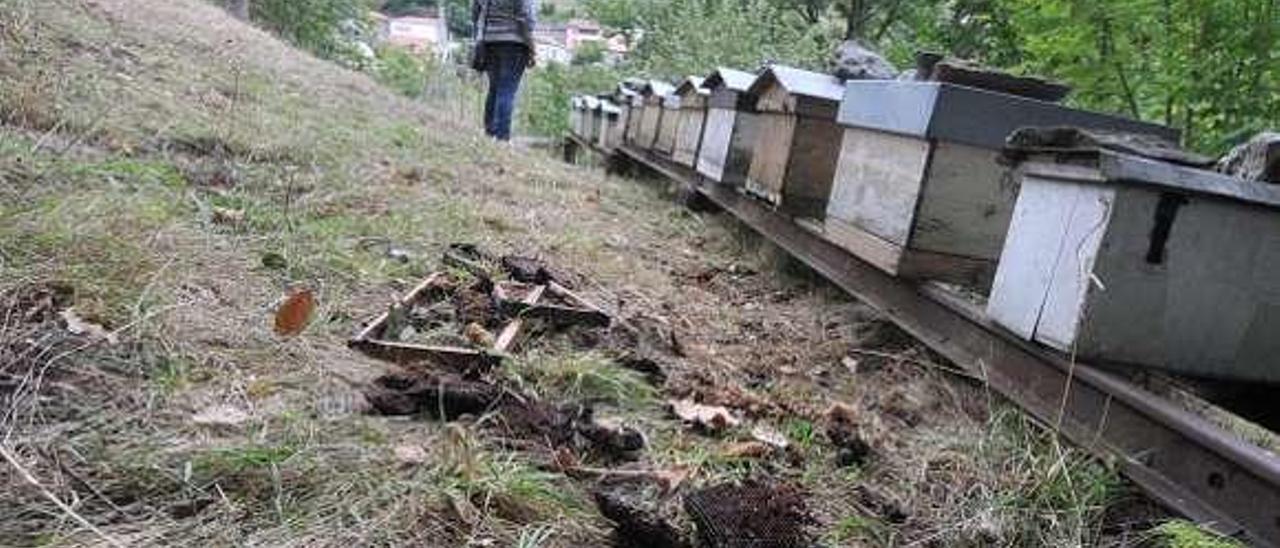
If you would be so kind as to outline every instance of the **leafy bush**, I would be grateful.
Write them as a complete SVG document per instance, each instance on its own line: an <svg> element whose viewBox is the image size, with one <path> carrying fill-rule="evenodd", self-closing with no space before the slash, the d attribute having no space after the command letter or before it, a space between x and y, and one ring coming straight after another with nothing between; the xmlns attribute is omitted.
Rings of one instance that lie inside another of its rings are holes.
<svg viewBox="0 0 1280 548"><path fill-rule="evenodd" d="M383 48L378 53L378 60L375 70L375 76L380 83L407 97L418 98L423 95L428 75L429 65L433 60L427 57L416 55L406 50L398 48Z"/></svg>
<svg viewBox="0 0 1280 548"><path fill-rule="evenodd" d="M308 50L323 58L342 61L363 59L356 41L369 35L368 15L373 7L373 0L251 0L251 19L298 46Z"/></svg>
<svg viewBox="0 0 1280 548"><path fill-rule="evenodd" d="M578 46L574 52L574 56L572 60L572 65L587 65L600 63L604 61L606 50L605 44L601 41L587 41Z"/></svg>
<svg viewBox="0 0 1280 548"><path fill-rule="evenodd" d="M622 76L611 68L599 65L579 66L566 66L555 64L550 64L530 73L525 84L521 103L518 107L523 132L546 136L562 136L568 132L568 107L571 96L575 94L596 93L611 90Z"/></svg>

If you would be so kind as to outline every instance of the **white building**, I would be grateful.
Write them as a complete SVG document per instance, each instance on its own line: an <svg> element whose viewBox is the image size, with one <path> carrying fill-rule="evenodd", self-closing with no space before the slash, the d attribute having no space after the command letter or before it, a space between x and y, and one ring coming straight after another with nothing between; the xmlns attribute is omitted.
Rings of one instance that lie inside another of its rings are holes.
<svg viewBox="0 0 1280 548"><path fill-rule="evenodd" d="M447 18L445 11L435 8L421 8L407 14L393 17L380 14L374 16L379 28L378 36L381 44L404 48L419 54L432 53L443 58L448 56L451 49Z"/></svg>

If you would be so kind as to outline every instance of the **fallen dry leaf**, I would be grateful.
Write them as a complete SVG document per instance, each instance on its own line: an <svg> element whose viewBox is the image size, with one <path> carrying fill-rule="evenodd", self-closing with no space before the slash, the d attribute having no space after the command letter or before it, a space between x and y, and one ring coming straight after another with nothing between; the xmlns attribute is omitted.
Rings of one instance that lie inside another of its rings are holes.
<svg viewBox="0 0 1280 548"><path fill-rule="evenodd" d="M736 426L740 423L727 408L720 406L711 406L700 404L687 399L669 401L673 413L682 420L705 428L712 431L717 431Z"/></svg>
<svg viewBox="0 0 1280 548"><path fill-rule="evenodd" d="M275 318L275 332L282 336L293 336L299 334L304 329L314 310L315 306L314 296L311 290L306 288L293 291L279 308Z"/></svg>
<svg viewBox="0 0 1280 548"><path fill-rule="evenodd" d="M474 345L483 348L489 348L494 346L495 342L495 336L478 323L473 322L468 324L464 329L464 336Z"/></svg>
<svg viewBox="0 0 1280 548"><path fill-rule="evenodd" d="M768 444L757 441L748 441L746 442L738 442L730 444L722 451L722 455L729 458L761 458L769 455L775 450Z"/></svg>
<svg viewBox="0 0 1280 548"><path fill-rule="evenodd" d="M59 313L62 319L68 332L74 335L82 336L94 341L104 341L109 344L115 344L117 341L115 334L98 324L81 319L73 308L68 308Z"/></svg>
<svg viewBox="0 0 1280 548"><path fill-rule="evenodd" d="M249 419L249 414L237 407L227 404L220 404L206 408L192 416L192 421L194 424L207 426L237 426L243 423Z"/></svg>

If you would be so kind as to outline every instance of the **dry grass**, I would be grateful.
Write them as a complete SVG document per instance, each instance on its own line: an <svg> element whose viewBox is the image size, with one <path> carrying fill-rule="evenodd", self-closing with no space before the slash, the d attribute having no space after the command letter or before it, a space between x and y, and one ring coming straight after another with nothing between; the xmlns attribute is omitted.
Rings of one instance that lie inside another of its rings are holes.
<svg viewBox="0 0 1280 548"><path fill-rule="evenodd" d="M540 346L510 372L544 398L592 401L645 432L651 444L641 466L689 466L695 484L762 473L791 480L806 488L826 539L837 545L1085 545L1129 542L1127 533L1104 530L1104 509L1120 489L1111 471L1068 450L972 384L946 373L934 357L861 305L848 300L730 221L676 209L660 192L486 140L456 111L400 99L359 75L302 55L194 0L1 0L0 22L0 370L1 443L39 487L8 466L0 476L0 545L104 545L107 541L70 517L79 515L119 543L135 545L403 546L569 546L604 544L607 525L591 508L586 483L543 471L538 455L504 450L465 420L447 425L363 415L358 388L384 368L347 350L342 343L358 323L432 268L443 245L464 239L493 249L536 253L586 276L585 294L626 316L677 331L687 356L675 363L667 386L653 391L600 355ZM664 416L661 397L693 396L745 410L750 421L770 425L792 439L793 454L763 459L725 457L726 444L750 438L749 425L716 438L694 433ZM839 468L821 427L823 409L837 400L856 408L876 454L861 466ZM315 288L321 307L303 336L283 341L270 333L270 311L285 289L299 283ZM50 288L84 317L119 334L121 343L86 345L51 315L31 317L33 295ZM221 426L194 420L197 414L228 407L245 413L243 422ZM242 223L217 222L218 208L243 211ZM408 264L386 257L387 245L410 252Z"/></svg>

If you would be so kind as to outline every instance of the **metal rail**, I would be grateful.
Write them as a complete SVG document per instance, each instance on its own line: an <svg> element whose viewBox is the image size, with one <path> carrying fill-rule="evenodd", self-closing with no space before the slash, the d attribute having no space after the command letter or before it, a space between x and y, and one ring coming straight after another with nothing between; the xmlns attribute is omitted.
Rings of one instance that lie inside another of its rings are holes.
<svg viewBox="0 0 1280 548"><path fill-rule="evenodd" d="M970 373L1081 448L1116 465L1120 471L1150 497L1186 517L1212 529L1259 546L1280 546L1280 457L1236 437L1160 397L1090 365L1074 362L1021 340L992 324L967 301L929 285L919 285L888 275L808 231L772 209L725 186L705 180L693 170L660 157L624 146L615 153L693 189L803 262L854 297L881 311L901 328ZM602 154L609 153L578 139L574 145Z"/></svg>

